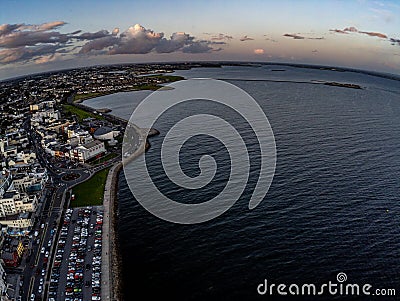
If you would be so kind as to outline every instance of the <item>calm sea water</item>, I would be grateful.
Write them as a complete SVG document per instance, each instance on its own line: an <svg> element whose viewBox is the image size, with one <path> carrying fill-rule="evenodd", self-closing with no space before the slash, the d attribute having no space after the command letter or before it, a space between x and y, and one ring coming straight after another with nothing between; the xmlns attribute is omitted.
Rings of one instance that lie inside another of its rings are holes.
<svg viewBox="0 0 400 301"><path fill-rule="evenodd" d="M400 146L400 82L349 72L339 72L276 66L254 67L202 68L176 72L186 77L207 77L225 79L243 89L256 99L266 114L274 132L277 146L277 163L275 177L265 200L254 210L248 210L247 203L257 178L257 162L253 164L248 186L239 201L226 213L214 220L198 225L180 225L168 223L151 215L134 200L122 173L120 178L119 201L119 229L123 266L125 301L146 295L146 300L158 296L171 297L175 300L236 300L273 299L277 297L257 296L257 285L267 279L271 283L311 283L320 284L336 280L337 272L347 273L347 283L370 283L374 288L395 288L400 295ZM159 156L162 139L171 126L183 116L201 111L229 118L239 128L246 129L245 121L233 117L222 107L199 103L179 107L168 113L155 124L161 135L151 139L152 146L147 154L156 183L165 194L178 199L182 192L170 183L162 172ZM181 161L184 171L198 173L197 161L200 155L206 153L215 155L220 168L210 186L200 192L190 192L196 201L208 200L222 189L226 182L229 169L228 157L224 148L213 139L202 137L184 145ZM128 119L133 109L149 92L142 91L116 94L89 100L85 104L96 107L110 107L115 114ZM257 81L253 79L300 81L328 80L359 84L363 90L299 83ZM251 141L251 132L244 130L244 134ZM332 299L328 294L315 300ZM255 158L259 155L256 147L253 152ZM276 73L270 69L286 69Z"/></svg>

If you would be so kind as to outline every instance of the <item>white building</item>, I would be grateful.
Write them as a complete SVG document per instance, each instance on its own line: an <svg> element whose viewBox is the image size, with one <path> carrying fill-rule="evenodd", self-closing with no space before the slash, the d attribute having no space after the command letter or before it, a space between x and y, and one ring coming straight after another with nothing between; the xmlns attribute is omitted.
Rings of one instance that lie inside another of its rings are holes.
<svg viewBox="0 0 400 301"><path fill-rule="evenodd" d="M81 145L73 149L69 152L69 156L71 160L82 162L86 162L91 159L106 152L106 151L104 143L98 140L95 140L90 142L83 145Z"/></svg>
<svg viewBox="0 0 400 301"><path fill-rule="evenodd" d="M94 132L94 138L99 139L97 140L108 141L113 140L119 133L119 131L115 131L111 128L106 126L103 126L99 128Z"/></svg>
<svg viewBox="0 0 400 301"><path fill-rule="evenodd" d="M38 204L37 196L33 195L29 195L25 193L20 193L15 190L12 191L9 191L3 194L3 196L0 200L0 217L4 217L14 215L19 213L28 212L35 212ZM1 220L0 224L4 224Z"/></svg>

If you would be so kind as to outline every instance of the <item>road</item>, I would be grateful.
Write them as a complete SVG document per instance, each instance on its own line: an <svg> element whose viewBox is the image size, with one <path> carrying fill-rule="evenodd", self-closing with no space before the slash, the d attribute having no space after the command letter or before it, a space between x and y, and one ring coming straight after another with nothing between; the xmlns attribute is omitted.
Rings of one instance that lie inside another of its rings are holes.
<svg viewBox="0 0 400 301"><path fill-rule="evenodd" d="M40 145L40 137L35 132L30 130L29 118L23 124L28 136L28 138L33 146L37 155L37 158L42 167L46 168L51 183L46 185L45 196L36 213L34 228L32 232L39 231L39 236L32 240L29 260L23 270L22 300L28 300L32 293L40 300L46 300L45 296L47 292L50 278L50 274L48 270L48 263L53 262L56 244L54 242L58 240L58 235L60 227L60 220L63 218L64 210L68 204L65 203L65 198L66 192L74 186L85 181L98 171L111 166L121 158L117 157L103 164L89 168L72 169L64 168L54 169ZM71 181L64 181L63 176L72 174L76 174L80 176ZM40 283L42 278L44 286ZM44 253L39 252L44 248ZM41 272L45 269L43 276ZM40 292L39 287L43 287ZM45 256L48 251L48 257ZM43 223L43 228L40 227Z"/></svg>

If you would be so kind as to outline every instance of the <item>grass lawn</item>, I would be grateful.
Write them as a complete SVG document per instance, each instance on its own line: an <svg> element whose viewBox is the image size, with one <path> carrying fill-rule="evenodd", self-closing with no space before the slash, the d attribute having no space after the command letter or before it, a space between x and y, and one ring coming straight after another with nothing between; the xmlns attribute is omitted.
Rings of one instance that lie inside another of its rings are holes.
<svg viewBox="0 0 400 301"><path fill-rule="evenodd" d="M107 177L110 168L102 170L97 173L88 180L74 187L72 192L75 196L75 200L71 201L70 207L76 207L95 206L103 204L104 190Z"/></svg>
<svg viewBox="0 0 400 301"><path fill-rule="evenodd" d="M149 75L148 77L152 78L156 78L161 79L166 81L164 82L172 82L182 80L185 78L181 76L167 75Z"/></svg>
<svg viewBox="0 0 400 301"><path fill-rule="evenodd" d="M76 115L78 118L79 122L82 122L82 120L89 117L98 119L102 119L102 116L100 116L84 110L72 105L63 105L64 110L69 112L72 114Z"/></svg>

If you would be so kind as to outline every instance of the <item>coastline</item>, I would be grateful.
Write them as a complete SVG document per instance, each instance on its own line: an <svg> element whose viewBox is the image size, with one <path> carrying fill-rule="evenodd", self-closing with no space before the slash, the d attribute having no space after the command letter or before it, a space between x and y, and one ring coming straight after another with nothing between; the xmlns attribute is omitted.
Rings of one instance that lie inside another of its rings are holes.
<svg viewBox="0 0 400 301"><path fill-rule="evenodd" d="M145 137L147 139L141 139L142 143L128 158L123 159L112 167L108 173L105 188L103 202L104 213L103 220L103 243L102 256L103 260L102 267L102 273L103 277L102 284L102 300L107 300L118 301L123 300L122 287L123 283L121 258L118 235L118 197L119 175L124 165L146 152L151 146L147 138L159 134L159 131L155 129L142 129L133 125L138 136Z"/></svg>
<svg viewBox="0 0 400 301"><path fill-rule="evenodd" d="M103 204L104 211L103 222L103 241L102 256L103 260L102 265L102 292L101 290L102 300L121 300L121 279L122 281L121 272L120 257L118 244L119 244L117 228L118 218L117 220L118 209L117 199L118 183L118 177L122 168L122 162L117 162L110 170L107 177L105 188Z"/></svg>

